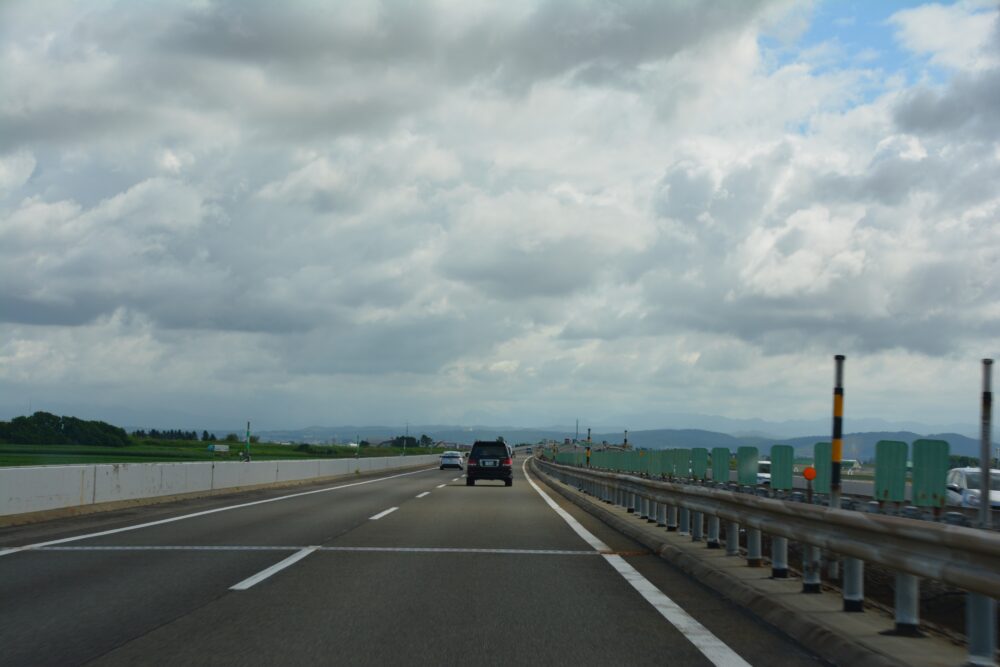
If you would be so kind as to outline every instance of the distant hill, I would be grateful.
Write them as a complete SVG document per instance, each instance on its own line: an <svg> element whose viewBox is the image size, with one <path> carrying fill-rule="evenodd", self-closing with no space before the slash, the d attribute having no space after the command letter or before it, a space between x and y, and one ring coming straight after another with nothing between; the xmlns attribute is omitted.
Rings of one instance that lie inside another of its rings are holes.
<svg viewBox="0 0 1000 667"><path fill-rule="evenodd" d="M740 446L757 446L765 455L773 444L791 444L799 456L812 456L814 443L830 441L830 434L779 439L753 435L736 436L703 429L657 429L629 431L629 444L639 448L726 447L733 450ZM574 431L480 426L467 427L440 425L410 425L409 434L417 438L424 433L436 441L471 443L477 440L491 440L501 435L510 443L535 443L545 440L561 441L574 437ZM880 440L898 440L909 444L918 439L940 439L949 442L951 453L960 455L979 456L979 440L953 433L923 435L908 431L875 431L844 434L844 458L869 459L874 458L875 444ZM282 431L265 431L260 433L263 440L324 443L336 438L337 442L353 441L359 437L373 442L384 440L403 434L403 428L380 426L344 426L340 427L310 427L305 429ZM592 433L592 441L621 444L624 432L609 433ZM586 437L585 431L580 436L581 440Z"/></svg>
<svg viewBox="0 0 1000 667"><path fill-rule="evenodd" d="M907 431L898 431L894 432L869 432L844 434L844 458L870 459L874 457L876 443L881 440L892 440L905 442L909 445L919 439L943 440L949 443L951 453L957 455L978 456L980 444L977 440L953 433L923 435ZM789 439L781 442L793 446L799 455L811 455L813 445L817 442L828 442L831 437L827 436L810 436Z"/></svg>

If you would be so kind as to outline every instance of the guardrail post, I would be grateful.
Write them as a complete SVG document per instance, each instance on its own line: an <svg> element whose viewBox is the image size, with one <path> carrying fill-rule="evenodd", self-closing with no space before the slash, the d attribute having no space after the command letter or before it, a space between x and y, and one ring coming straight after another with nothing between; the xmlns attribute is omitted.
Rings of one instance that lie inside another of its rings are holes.
<svg viewBox="0 0 1000 667"><path fill-rule="evenodd" d="M783 579L788 577L788 543L787 538L781 537L771 537L771 544L772 578L779 579Z"/></svg>
<svg viewBox="0 0 1000 667"><path fill-rule="evenodd" d="M686 535L690 534L690 513L688 509L684 507L680 507L679 512L679 526L678 533L681 535Z"/></svg>
<svg viewBox="0 0 1000 667"><path fill-rule="evenodd" d="M763 563L761 542L762 544L761 533L760 529L747 528L747 565L750 567L761 567Z"/></svg>
<svg viewBox="0 0 1000 667"><path fill-rule="evenodd" d="M969 593L966 599L966 633L969 644L969 663L973 665L997 665L993 658L996 651L996 601L986 596Z"/></svg>
<svg viewBox="0 0 1000 667"><path fill-rule="evenodd" d="M635 511L636 495L629 489L626 493L626 509L628 513L634 513Z"/></svg>
<svg viewBox="0 0 1000 667"><path fill-rule="evenodd" d="M895 619L895 628L892 634L917 637L922 636L919 630L919 578L910 574L896 573L895 578L894 609Z"/></svg>
<svg viewBox="0 0 1000 667"><path fill-rule="evenodd" d="M842 586L843 590L843 611L848 612L863 612L864 592L864 584L863 580L864 570L864 561L854 558L845 558L844 562Z"/></svg>
<svg viewBox="0 0 1000 667"><path fill-rule="evenodd" d="M739 547L739 531L740 533L739 523L731 521L726 522L726 556L737 556L740 554Z"/></svg>
<svg viewBox="0 0 1000 667"><path fill-rule="evenodd" d="M703 537L704 516L702 512L691 511L691 541L702 541Z"/></svg>
<svg viewBox="0 0 1000 667"><path fill-rule="evenodd" d="M708 518L708 524L707 541L706 546L710 549L718 549L721 547L720 542L720 520L718 516L714 515L710 515Z"/></svg>
<svg viewBox="0 0 1000 667"><path fill-rule="evenodd" d="M645 519L648 517L648 513L649 499L640 496L637 511L637 513L640 519Z"/></svg>
<svg viewBox="0 0 1000 667"><path fill-rule="evenodd" d="M652 523L658 522L656 518L658 510L658 503L650 498L649 503L649 509L647 517L647 522Z"/></svg>
<svg viewBox="0 0 1000 667"><path fill-rule="evenodd" d="M675 504L668 507L667 514L667 532L673 532L678 530L678 508Z"/></svg>
<svg viewBox="0 0 1000 667"><path fill-rule="evenodd" d="M817 594L821 592L821 551L819 547L803 544L802 552L803 556L802 580L803 582L802 593Z"/></svg>
<svg viewBox="0 0 1000 667"><path fill-rule="evenodd" d="M657 527L665 527L667 520L667 508L666 504L661 502L662 503L657 503Z"/></svg>

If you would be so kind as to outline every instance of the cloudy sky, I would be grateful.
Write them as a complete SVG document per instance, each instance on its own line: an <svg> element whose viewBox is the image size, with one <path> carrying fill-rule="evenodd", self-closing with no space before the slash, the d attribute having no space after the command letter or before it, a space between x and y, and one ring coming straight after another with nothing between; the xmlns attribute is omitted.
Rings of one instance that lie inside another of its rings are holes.
<svg viewBox="0 0 1000 667"><path fill-rule="evenodd" d="M199 2L4 2L0 7L0 404L3 418L37 409L150 425L223 428L249 418L262 427L363 423L595 424L652 427L658 413L697 413L776 420L827 418L835 353L847 354L847 416L937 423L977 423L980 359L1000 354L1000 25L996 0L932 4L863 1L599 2Z"/></svg>

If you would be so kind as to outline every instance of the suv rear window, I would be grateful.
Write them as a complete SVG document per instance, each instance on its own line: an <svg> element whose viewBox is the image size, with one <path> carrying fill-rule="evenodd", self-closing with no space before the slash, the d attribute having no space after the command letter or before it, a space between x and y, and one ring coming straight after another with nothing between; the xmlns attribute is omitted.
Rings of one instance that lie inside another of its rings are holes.
<svg viewBox="0 0 1000 667"><path fill-rule="evenodd" d="M505 445L498 443L495 444L492 443L488 444L475 444L472 451L472 456L481 457L486 457L507 458L507 450Z"/></svg>

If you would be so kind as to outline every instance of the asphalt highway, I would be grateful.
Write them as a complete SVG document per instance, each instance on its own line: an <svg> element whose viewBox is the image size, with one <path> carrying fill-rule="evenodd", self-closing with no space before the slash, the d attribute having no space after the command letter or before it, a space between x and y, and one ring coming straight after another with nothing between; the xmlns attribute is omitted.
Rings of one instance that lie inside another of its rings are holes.
<svg viewBox="0 0 1000 667"><path fill-rule="evenodd" d="M525 664L820 665L816 657L572 505L540 483L532 487L518 460L513 487L487 481L468 488L459 471L433 469L165 504L0 530L0 661L5 665L276 665L351 664L374 665Z"/></svg>

